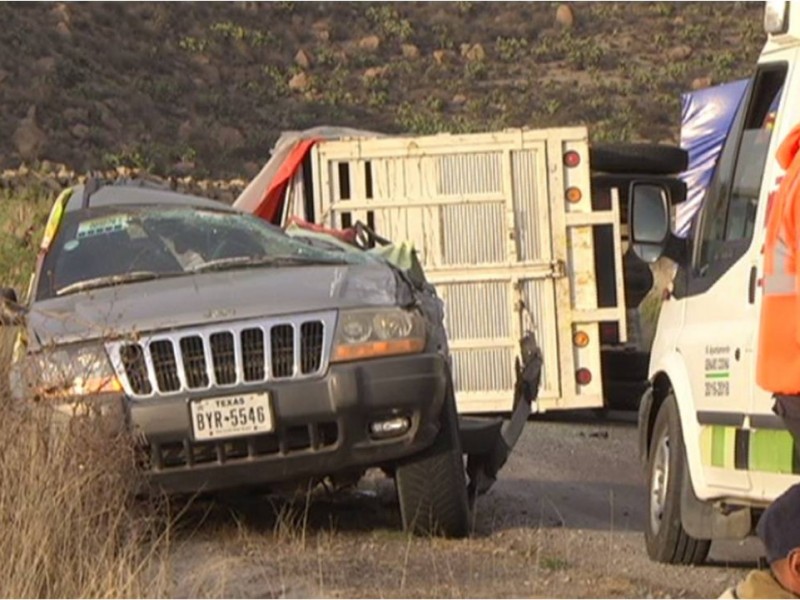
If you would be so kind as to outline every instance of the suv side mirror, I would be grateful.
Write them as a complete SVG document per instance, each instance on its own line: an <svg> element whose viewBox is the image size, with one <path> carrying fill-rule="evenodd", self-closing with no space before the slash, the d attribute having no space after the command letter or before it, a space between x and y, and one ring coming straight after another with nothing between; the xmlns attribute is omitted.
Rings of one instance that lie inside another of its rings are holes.
<svg viewBox="0 0 800 600"><path fill-rule="evenodd" d="M665 252L671 237L670 220L670 206L668 193L662 186L649 183L635 182L631 184L629 199L629 233L634 253L645 262L652 263L659 259Z"/></svg>
<svg viewBox="0 0 800 600"><path fill-rule="evenodd" d="M13 288L0 288L0 326L12 326L19 325L23 323L26 312L25 308L19 304L17 294Z"/></svg>

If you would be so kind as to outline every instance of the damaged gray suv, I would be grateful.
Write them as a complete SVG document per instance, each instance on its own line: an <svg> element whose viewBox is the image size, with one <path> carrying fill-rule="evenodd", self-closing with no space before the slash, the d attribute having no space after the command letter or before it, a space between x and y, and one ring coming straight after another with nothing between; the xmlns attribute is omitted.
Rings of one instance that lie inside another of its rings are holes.
<svg viewBox="0 0 800 600"><path fill-rule="evenodd" d="M380 467L395 478L403 526L410 531L466 535L470 502L460 440L464 436L491 450L500 428L497 422L459 430L438 298L426 303L405 272L366 251L343 252L302 241L261 220L213 201L138 185L86 185L63 193L51 216L44 247L25 307L18 305L12 291L4 290L4 309L23 315L26 349L12 367L12 385L18 397L45 396L91 401L119 414L140 444L149 483L170 493L209 492L247 487L266 489L278 483L362 474L369 467Z"/></svg>

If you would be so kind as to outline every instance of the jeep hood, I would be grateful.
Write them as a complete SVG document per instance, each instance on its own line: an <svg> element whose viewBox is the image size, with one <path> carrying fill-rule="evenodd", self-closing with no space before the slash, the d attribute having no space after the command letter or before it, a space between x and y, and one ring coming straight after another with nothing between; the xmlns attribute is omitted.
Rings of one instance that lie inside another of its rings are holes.
<svg viewBox="0 0 800 600"><path fill-rule="evenodd" d="M190 275L121 285L82 292L34 303L28 315L28 324L31 346L63 343L204 325L212 323L356 307L406 305L412 301L411 290L394 269L374 262L370 264L256 268Z"/></svg>

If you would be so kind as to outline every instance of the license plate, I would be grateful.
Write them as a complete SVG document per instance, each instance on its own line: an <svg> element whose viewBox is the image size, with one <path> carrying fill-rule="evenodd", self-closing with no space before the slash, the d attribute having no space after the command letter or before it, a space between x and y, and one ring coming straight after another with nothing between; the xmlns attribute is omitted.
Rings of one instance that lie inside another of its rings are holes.
<svg viewBox="0 0 800 600"><path fill-rule="evenodd" d="M214 440L273 431L273 426L269 393L257 393L220 397L190 401L190 409L194 436L194 440Z"/></svg>

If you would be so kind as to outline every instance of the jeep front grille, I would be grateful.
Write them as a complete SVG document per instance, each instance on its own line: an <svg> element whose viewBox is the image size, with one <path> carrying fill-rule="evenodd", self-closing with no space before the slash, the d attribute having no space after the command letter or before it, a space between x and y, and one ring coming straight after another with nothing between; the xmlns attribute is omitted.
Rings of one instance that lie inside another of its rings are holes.
<svg viewBox="0 0 800 600"><path fill-rule="evenodd" d="M323 313L294 318L252 322L154 335L148 339L132 342L121 341L109 343L109 353L126 390L131 396L144 397L270 381L313 377L322 373L327 365L335 318L334 313Z"/></svg>

